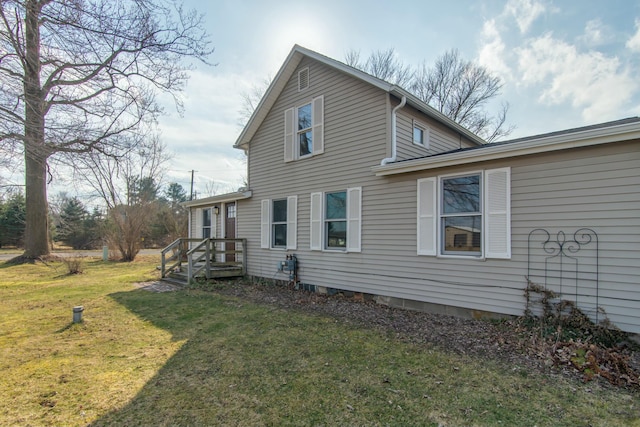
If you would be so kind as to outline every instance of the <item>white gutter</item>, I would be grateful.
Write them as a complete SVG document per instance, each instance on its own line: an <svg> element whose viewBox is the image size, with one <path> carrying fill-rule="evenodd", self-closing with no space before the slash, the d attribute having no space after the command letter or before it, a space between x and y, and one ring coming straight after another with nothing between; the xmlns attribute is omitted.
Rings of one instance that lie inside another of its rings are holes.
<svg viewBox="0 0 640 427"><path fill-rule="evenodd" d="M188 208L190 207L205 206L214 204L219 203L223 203L240 200L247 199L252 197L252 190L242 189L241 191L208 197L206 198L182 202L181 205Z"/></svg>
<svg viewBox="0 0 640 427"><path fill-rule="evenodd" d="M385 166L380 165L372 167L372 171L378 176L385 176L474 163L556 151L586 147L622 141L630 141L640 139L640 122L633 122L626 124L593 130L567 133L550 136L543 136L533 139L525 139L521 141L508 142L504 144L497 143L493 145L489 144L478 149L459 151L436 156L427 157L404 161Z"/></svg>
<svg viewBox="0 0 640 427"><path fill-rule="evenodd" d="M386 164L391 162L395 162L397 157L397 111L401 108L405 106L407 99L403 94L400 104L395 107L392 111L391 134L391 157L383 159L380 164L382 166L386 165Z"/></svg>

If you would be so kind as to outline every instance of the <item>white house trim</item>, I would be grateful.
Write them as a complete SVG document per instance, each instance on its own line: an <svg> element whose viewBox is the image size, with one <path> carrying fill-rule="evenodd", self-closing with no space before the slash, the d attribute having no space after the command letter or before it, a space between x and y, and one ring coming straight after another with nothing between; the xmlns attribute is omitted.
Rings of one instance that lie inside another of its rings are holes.
<svg viewBox="0 0 640 427"><path fill-rule="evenodd" d="M550 152L574 148L586 147L626 140L640 139L640 122L633 122L605 128L585 130L554 135L545 135L535 138L528 138L511 142L488 144L479 148L452 152L445 154L408 160L385 165L378 165L371 168L376 176L385 176L474 163L520 156Z"/></svg>

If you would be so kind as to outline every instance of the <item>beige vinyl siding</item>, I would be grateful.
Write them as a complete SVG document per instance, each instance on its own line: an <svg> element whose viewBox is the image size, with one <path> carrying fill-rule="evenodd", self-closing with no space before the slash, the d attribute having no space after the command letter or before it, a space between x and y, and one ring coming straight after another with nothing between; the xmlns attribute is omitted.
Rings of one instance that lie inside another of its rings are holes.
<svg viewBox="0 0 640 427"><path fill-rule="evenodd" d="M397 116L397 160L405 160L419 157L423 157L454 150L473 146L473 144L465 138L458 134L453 132L431 118L411 107L404 107L398 111ZM428 148L423 147L413 143L413 129L414 119L420 124L428 128L429 136L429 144Z"/></svg>
<svg viewBox="0 0 640 427"><path fill-rule="evenodd" d="M545 228L553 234L561 230L571 234L581 227L590 227L598 233L600 246L599 302L614 323L630 332L640 332L640 262L640 196L640 143L636 141L424 172L377 178L369 169L388 156L388 99L384 92L306 59L298 66L310 68L310 88L297 93L297 78L291 80L257 132L250 145L249 174L253 198L239 201L238 236L248 239L248 271L249 275L288 280L286 275L277 273L277 264L289 253L295 253L299 261L299 278L302 283L512 315L523 314L527 267L527 235L535 228ZM512 259L477 259L417 256L417 179L444 174L461 173L511 166L511 205ZM362 186L361 253L310 251L310 193L343 190ZM311 158L283 163L284 110L324 95L325 153ZM260 200L298 196L297 251L260 249ZM409 115L402 114L399 123L407 137L411 123ZM459 140L456 134L442 138L450 143ZM431 128L431 144L438 129ZM414 155L405 150L403 156Z"/></svg>
<svg viewBox="0 0 640 427"><path fill-rule="evenodd" d="M250 187L254 193L250 200L239 201L238 235L248 239L249 274L272 278L276 273L278 261L284 259L284 250L260 249L260 200L297 196L297 254L305 254L303 268L313 271L310 248L310 194L314 192L338 191L360 186L361 181L370 179L372 175L370 168L387 156L388 132L387 115L387 96L385 92L313 61L305 60L299 65L300 69L308 66L310 70L310 88L302 92L297 92L296 79L290 81L258 130L250 145L249 171ZM305 159L284 163L284 143L284 111L288 108L301 105L318 96L324 96L324 153ZM354 254L335 252L318 251L313 253L321 265L330 265L333 259L344 259ZM275 278L286 279L283 274Z"/></svg>

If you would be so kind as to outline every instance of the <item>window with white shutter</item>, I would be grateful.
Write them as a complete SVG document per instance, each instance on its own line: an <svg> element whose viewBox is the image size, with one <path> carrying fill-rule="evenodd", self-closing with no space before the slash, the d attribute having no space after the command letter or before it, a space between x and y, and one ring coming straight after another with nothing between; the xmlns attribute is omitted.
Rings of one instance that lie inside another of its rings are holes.
<svg viewBox="0 0 640 427"><path fill-rule="evenodd" d="M509 259L511 255L510 196L510 168L501 168L461 175L433 177L417 180L417 254L432 256L465 256L483 258L496 258Z"/></svg>
<svg viewBox="0 0 640 427"><path fill-rule="evenodd" d="M361 252L362 204L362 190L360 186L341 191L311 194L310 250L338 250L350 252Z"/></svg>
<svg viewBox="0 0 640 427"><path fill-rule="evenodd" d="M269 249L270 248L294 250L297 248L297 196L290 196L283 199L266 199L261 201L261 248Z"/></svg>
<svg viewBox="0 0 640 427"><path fill-rule="evenodd" d="M289 162L324 153L324 96L319 96L306 103L295 108L290 108L284 111L284 161Z"/></svg>

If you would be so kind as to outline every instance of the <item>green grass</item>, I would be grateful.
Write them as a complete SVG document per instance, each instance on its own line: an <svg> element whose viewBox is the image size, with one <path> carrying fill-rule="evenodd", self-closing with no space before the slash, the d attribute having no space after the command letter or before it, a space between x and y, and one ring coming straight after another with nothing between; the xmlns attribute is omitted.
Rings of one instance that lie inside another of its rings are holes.
<svg viewBox="0 0 640 427"><path fill-rule="evenodd" d="M627 391L544 376L497 363L449 354L430 347L408 344L376 331L350 327L336 319L260 305L196 289L158 294L136 289L130 283L153 278L156 259L129 264L88 261L83 275L66 276L63 264L10 266L0 264L0 408L0 425L231 425L235 426L376 425L480 425L513 426L640 425L640 396ZM84 305L84 323L71 325L72 306Z"/></svg>

